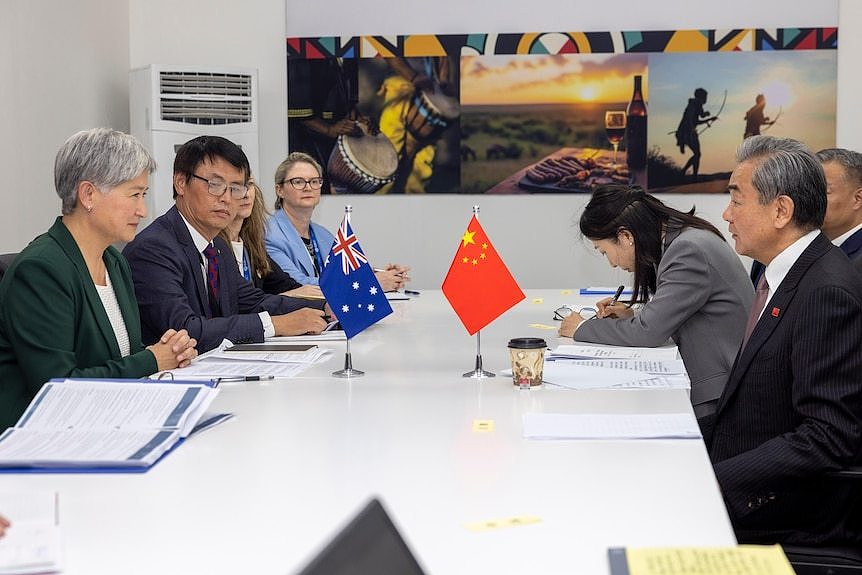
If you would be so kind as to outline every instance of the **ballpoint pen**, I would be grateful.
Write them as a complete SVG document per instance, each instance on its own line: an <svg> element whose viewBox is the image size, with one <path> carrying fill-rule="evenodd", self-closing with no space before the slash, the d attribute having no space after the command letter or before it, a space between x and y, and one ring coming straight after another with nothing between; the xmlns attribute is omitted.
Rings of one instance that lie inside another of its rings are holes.
<svg viewBox="0 0 862 575"><path fill-rule="evenodd" d="M264 381L273 380L275 376L271 375L262 375L258 376L246 376L226 377L222 377L216 378L216 383L225 382L241 382Z"/></svg>
<svg viewBox="0 0 862 575"><path fill-rule="evenodd" d="M612 306L616 304L618 302L619 298L624 290L624 285L620 285L617 289L608 306Z"/></svg>

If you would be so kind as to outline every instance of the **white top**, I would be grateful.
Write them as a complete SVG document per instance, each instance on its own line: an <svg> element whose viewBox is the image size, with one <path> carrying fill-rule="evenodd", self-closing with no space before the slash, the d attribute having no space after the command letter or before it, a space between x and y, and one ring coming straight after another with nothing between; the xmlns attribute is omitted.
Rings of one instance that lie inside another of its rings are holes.
<svg viewBox="0 0 862 575"><path fill-rule="evenodd" d="M603 296L588 298L552 290L529 290L526 299L480 332L484 368L499 375L484 381L461 377L476 364L476 337L469 336L439 290L424 290L412 300L391 302L394 313L350 340L353 367L365 371L364 377L347 380L330 375L344 365L345 342L321 342L335 355L290 380L223 385L210 410L233 412L235 418L186 441L145 474L0 474L0 490L57 490L66 550L64 575L150 574L154 573L273 574L297 573L372 496L378 494L428 574L470 573L608 575L608 546L735 545L735 539L704 444L700 439L536 441L523 438L524 413L693 413L686 390L521 390L499 372L510 366L507 343L512 337L539 336L554 348L561 342L554 331L532 325L557 327L552 311L563 304L592 304ZM537 523L470 531L472 523L536 517ZM473 429L481 421L493 421L493 430Z"/></svg>
<svg viewBox="0 0 862 575"><path fill-rule="evenodd" d="M102 302L115 335L120 351L121 357L127 357L130 353L130 344L127 329L110 278L110 274L106 273L106 285L102 286L94 284L97 292Z"/></svg>
<svg viewBox="0 0 862 575"><path fill-rule="evenodd" d="M862 229L862 223L861 223L839 236L832 240L832 243L836 246L840 247L847 239L859 230Z"/></svg>

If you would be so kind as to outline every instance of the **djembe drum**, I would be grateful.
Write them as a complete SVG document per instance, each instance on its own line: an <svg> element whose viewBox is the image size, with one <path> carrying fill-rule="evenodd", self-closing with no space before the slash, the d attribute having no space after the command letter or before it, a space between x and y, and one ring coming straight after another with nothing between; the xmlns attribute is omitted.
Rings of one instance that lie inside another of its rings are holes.
<svg viewBox="0 0 862 575"><path fill-rule="evenodd" d="M397 152L389 140L385 135L379 133L375 135L352 136L346 135L339 136L328 161L327 170L333 186L337 192L372 193L393 180L398 164Z"/></svg>
<svg viewBox="0 0 862 575"><path fill-rule="evenodd" d="M440 92L417 90L410 102L405 118L408 132L417 140L427 142L437 139L444 130L455 120L460 116L460 105L458 100Z"/></svg>

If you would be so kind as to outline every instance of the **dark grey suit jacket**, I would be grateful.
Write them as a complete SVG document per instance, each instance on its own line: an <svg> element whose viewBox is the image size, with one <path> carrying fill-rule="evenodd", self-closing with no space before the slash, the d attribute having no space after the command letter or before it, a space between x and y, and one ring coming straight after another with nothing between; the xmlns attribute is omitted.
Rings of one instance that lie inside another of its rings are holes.
<svg viewBox="0 0 862 575"><path fill-rule="evenodd" d="M145 344L153 343L169 328L186 329L191 337L198 339L198 352L205 352L219 345L224 338L236 343L264 341L264 332L258 312L266 311L273 315L279 315L305 307L323 307L301 299L266 294L245 280L239 271L232 250L223 239L216 237L213 242L218 251L219 271L219 301L222 317L206 318L209 306L206 286L201 267L202 257L193 242L187 227L175 206L155 220L125 247L123 252L131 267L142 323L142 338Z"/></svg>
<svg viewBox="0 0 862 575"><path fill-rule="evenodd" d="M862 533L848 519L857 496L848 485L824 477L825 472L860 462L862 447L862 280L851 272L848 258L821 233L796 261L768 303L745 348L737 357L727 386L718 404L712 436L707 442L714 469L740 542L777 542L808 545L820 543L855 544L862 542Z"/></svg>
<svg viewBox="0 0 862 575"><path fill-rule="evenodd" d="M754 291L739 257L725 241L710 231L692 228L669 231L665 238L665 250L658 265L656 293L632 319L594 319L581 324L574 335L574 340L615 345L653 347L664 345L670 338L677 344L691 381L691 400L699 418L711 415L727 381L735 357L744 334L748 313L754 297Z"/></svg>

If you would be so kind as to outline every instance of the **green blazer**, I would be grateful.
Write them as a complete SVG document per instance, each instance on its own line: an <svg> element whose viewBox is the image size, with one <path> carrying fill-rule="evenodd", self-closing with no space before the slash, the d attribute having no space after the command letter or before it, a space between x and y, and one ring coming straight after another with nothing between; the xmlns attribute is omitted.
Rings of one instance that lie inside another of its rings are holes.
<svg viewBox="0 0 862 575"><path fill-rule="evenodd" d="M52 227L29 244L17 257L0 282L0 430L15 423L42 385L51 378L75 377L98 378L140 378L158 371L154 355L142 346L139 313L128 263L114 247L108 247L103 256L125 323L130 342L130 356L121 357L115 335L77 244L61 219L57 218Z"/></svg>

